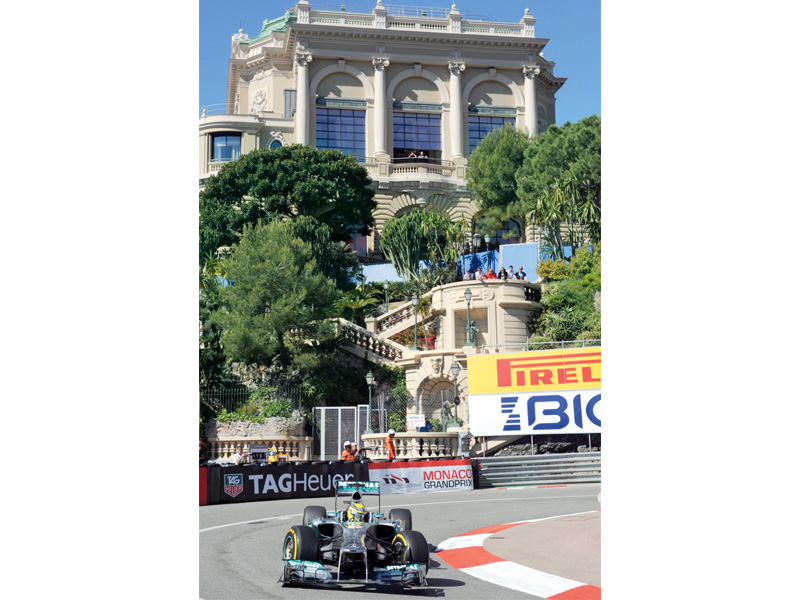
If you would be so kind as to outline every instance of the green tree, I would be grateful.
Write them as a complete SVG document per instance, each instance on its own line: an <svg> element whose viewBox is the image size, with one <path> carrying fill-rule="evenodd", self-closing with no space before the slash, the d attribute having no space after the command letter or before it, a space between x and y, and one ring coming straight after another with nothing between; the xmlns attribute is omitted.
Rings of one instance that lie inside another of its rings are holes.
<svg viewBox="0 0 800 600"><path fill-rule="evenodd" d="M225 306L214 312L211 320L223 330L221 342L226 356L230 361L274 365L279 369L287 370L296 354L306 352L334 337L332 325L324 320L332 314L332 306L338 295L333 282L318 271L311 245L295 236L291 222L274 222L245 227L240 243L234 246L232 254L226 261L228 279L233 283L224 290Z"/></svg>
<svg viewBox="0 0 800 600"><path fill-rule="evenodd" d="M507 124L502 127L489 132L470 155L467 179L469 187L475 191L479 206L483 209L497 207L504 210L518 200L515 174L522 165L525 157L525 151L532 143L531 137L511 124Z"/></svg>
<svg viewBox="0 0 800 600"><path fill-rule="evenodd" d="M381 249L404 280L412 280L418 282L425 280L428 284L437 285L450 281L455 277L460 249L465 238L466 223L462 221L452 223L446 215L423 210L414 210L399 217L388 219L381 236ZM429 267L421 272L420 265L423 261L428 263Z"/></svg>
<svg viewBox="0 0 800 600"><path fill-rule="evenodd" d="M275 215L293 219L300 215L312 216L329 227L332 241L347 241L355 232L368 236L375 223L371 212L377 207L367 171L353 157L334 150L316 150L303 145L296 144L272 150L260 149L248 153L222 167L218 173L210 178L200 197L200 260L221 246L234 246L246 224L254 225L259 221Z"/></svg>
<svg viewBox="0 0 800 600"><path fill-rule="evenodd" d="M562 223L567 231L567 242L575 249L583 243L583 237L587 237L596 244L600 239L601 175L601 122L599 116L593 115L573 124L568 122L561 126L551 126L526 149L523 164L516 172L517 192L527 217L542 229L552 248L555 256L563 257Z"/></svg>

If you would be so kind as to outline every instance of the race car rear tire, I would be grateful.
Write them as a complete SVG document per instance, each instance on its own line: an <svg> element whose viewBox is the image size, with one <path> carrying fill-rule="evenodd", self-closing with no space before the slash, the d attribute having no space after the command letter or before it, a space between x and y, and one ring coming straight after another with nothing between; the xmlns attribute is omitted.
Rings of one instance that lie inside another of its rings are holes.
<svg viewBox="0 0 800 600"><path fill-rule="evenodd" d="M397 509L391 509L388 516L389 520L397 520L401 521L401 525L400 530L405 531L413 529L412 524L412 517L410 509L403 509L399 508Z"/></svg>
<svg viewBox="0 0 800 600"><path fill-rule="evenodd" d="M398 533L395 537L392 545L395 550L396 558L401 564L410 563L417 563L425 565L426 569L430 570L430 556L427 542L423 535L419 532L411 530L407 530Z"/></svg>
<svg viewBox="0 0 800 600"><path fill-rule="evenodd" d="M321 506L308 506L304 509L303 516L303 526L309 526L312 519L317 518L326 518L327 514L325 507Z"/></svg>
<svg viewBox="0 0 800 600"><path fill-rule="evenodd" d="M316 534L312 528L307 526L294 526L287 532L283 546L283 559L289 559L318 562L318 551L317 538Z"/></svg>

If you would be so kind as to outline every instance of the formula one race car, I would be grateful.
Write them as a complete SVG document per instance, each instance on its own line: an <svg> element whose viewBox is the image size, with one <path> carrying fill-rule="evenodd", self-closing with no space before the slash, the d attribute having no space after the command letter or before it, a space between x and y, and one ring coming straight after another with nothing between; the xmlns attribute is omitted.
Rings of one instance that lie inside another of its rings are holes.
<svg viewBox="0 0 800 600"><path fill-rule="evenodd" d="M326 583L393 584L405 586L427 585L426 578L430 565L428 544L423 535L412 529L412 517L409 509L391 509L387 518L380 510L380 484L376 482L339 481L336 486L334 511L327 511L323 506L307 506L303 514L303 524L293 526L288 532L283 543L283 571L279 580L285 584L295 583ZM376 512L369 511L364 504L364 496L378 495L378 507ZM351 496L349 502L343 500L340 510L339 496Z"/></svg>

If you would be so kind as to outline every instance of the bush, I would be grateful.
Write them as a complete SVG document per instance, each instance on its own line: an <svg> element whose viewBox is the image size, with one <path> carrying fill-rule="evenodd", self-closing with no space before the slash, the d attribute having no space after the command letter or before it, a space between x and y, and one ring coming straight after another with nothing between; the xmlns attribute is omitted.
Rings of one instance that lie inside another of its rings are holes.
<svg viewBox="0 0 800 600"><path fill-rule="evenodd" d="M570 264L560 258L556 260L549 260L541 261L537 268L537 273L543 281L555 281L565 279L570 277Z"/></svg>

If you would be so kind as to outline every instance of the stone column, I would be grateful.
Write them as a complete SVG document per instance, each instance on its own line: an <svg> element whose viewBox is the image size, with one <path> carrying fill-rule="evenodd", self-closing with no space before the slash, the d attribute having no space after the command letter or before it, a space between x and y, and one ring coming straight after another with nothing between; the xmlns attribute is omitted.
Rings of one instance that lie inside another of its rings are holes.
<svg viewBox="0 0 800 600"><path fill-rule="evenodd" d="M464 158L463 137L463 109L461 79L460 76L465 69L464 63L459 61L449 61L450 81L450 118L451 140L451 159L456 160Z"/></svg>
<svg viewBox="0 0 800 600"><path fill-rule="evenodd" d="M533 65L526 65L523 67L524 81L525 114L525 125L529 135L534 136L538 135L538 130L536 114L537 103L536 94L536 87L534 79L540 72L540 67Z"/></svg>
<svg viewBox="0 0 800 600"><path fill-rule="evenodd" d="M387 149L387 138L386 134L387 128L386 86L385 81L385 70L391 62L387 59L378 57L372 59L375 70L375 107L374 111L375 119L375 154L377 159L388 159L389 155Z"/></svg>
<svg viewBox="0 0 800 600"><path fill-rule="evenodd" d="M297 99L295 125L295 142L301 144L308 145L309 102L309 82L308 65L312 60L312 55L307 52L299 52L294 56L298 66L297 95Z"/></svg>

